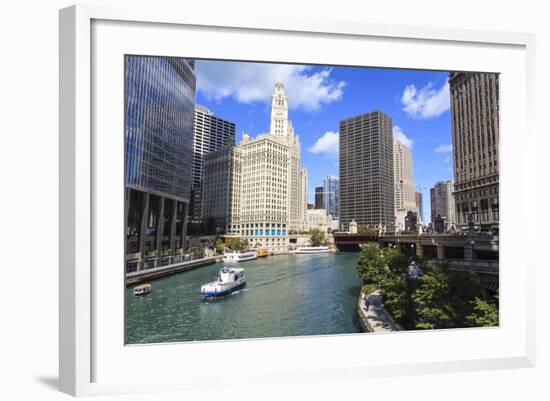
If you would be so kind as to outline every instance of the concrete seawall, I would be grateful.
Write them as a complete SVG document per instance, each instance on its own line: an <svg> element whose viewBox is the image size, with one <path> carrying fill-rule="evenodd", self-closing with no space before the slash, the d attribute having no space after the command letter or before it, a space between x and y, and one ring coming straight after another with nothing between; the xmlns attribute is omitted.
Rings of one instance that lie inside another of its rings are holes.
<svg viewBox="0 0 550 401"><path fill-rule="evenodd" d="M200 267L221 261L221 256L216 256L200 259L188 261L170 265L163 266L132 272L126 274L126 286L137 284L146 281L163 277L177 273L188 271Z"/></svg>

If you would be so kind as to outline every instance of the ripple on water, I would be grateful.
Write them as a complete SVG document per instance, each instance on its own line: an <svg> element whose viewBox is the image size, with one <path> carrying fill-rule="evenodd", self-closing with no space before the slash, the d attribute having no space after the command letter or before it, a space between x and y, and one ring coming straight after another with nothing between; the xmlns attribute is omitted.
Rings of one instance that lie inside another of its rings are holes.
<svg viewBox="0 0 550 401"><path fill-rule="evenodd" d="M161 342L270 337L305 335L352 333L359 331L355 316L355 306L361 283L356 273L357 253L340 253L327 255L289 255L265 258L243 263L247 277L247 287L224 297L205 299L199 294L200 286L215 279L220 265L213 265L153 281L153 292L145 297L133 297L131 288L126 289L127 343L156 343Z"/></svg>

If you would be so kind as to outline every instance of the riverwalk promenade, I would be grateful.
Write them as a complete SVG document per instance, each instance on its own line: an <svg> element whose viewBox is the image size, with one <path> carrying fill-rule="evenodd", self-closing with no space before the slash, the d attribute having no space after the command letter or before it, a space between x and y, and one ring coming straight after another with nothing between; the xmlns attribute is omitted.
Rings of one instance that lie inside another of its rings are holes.
<svg viewBox="0 0 550 401"><path fill-rule="evenodd" d="M362 292L357 303L357 307L360 324L364 332L373 332L377 333L382 332L390 332L403 330L401 326L394 321L394 320L384 307L382 301L382 296L379 290L377 290L367 295ZM368 309L366 305L366 300L368 300Z"/></svg>
<svg viewBox="0 0 550 401"><path fill-rule="evenodd" d="M126 273L126 285L133 285L144 281L158 278L181 272L188 271L203 266L215 263L221 261L222 255L217 255L215 256L192 260L168 265Z"/></svg>

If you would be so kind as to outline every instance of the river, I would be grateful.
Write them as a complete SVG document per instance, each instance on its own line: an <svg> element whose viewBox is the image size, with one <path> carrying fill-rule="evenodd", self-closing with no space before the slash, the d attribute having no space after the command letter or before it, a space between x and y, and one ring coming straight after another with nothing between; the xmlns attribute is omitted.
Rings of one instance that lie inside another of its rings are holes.
<svg viewBox="0 0 550 401"><path fill-rule="evenodd" d="M152 281L152 293L138 298L132 294L132 287L126 288L126 338L128 344L152 343L309 335L356 333L360 331L355 308L361 284L356 272L357 253L337 253L333 254L271 256L241 263L238 267L244 267L247 279L247 287L225 297L216 299L203 299L199 292L201 285L214 280L222 264L215 264Z"/></svg>

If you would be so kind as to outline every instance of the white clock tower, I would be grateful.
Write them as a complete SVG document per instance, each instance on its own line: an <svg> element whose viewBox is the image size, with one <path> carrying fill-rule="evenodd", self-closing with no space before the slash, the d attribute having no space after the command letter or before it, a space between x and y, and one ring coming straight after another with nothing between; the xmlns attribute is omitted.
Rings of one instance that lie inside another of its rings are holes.
<svg viewBox="0 0 550 401"><path fill-rule="evenodd" d="M276 136L287 136L289 123L288 118L288 104L287 97L285 94L283 82L278 81L275 85L275 89L272 96L271 120L270 129L270 134Z"/></svg>

